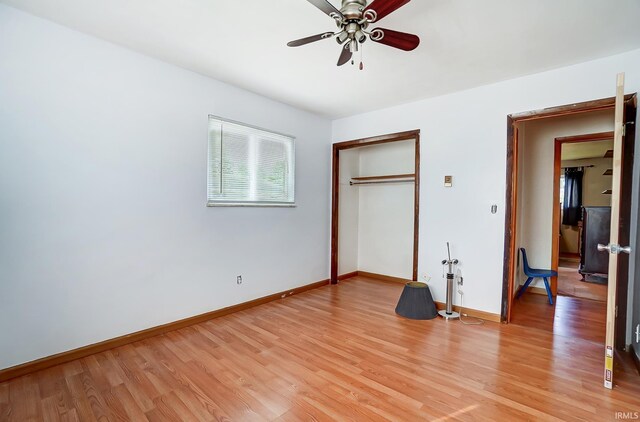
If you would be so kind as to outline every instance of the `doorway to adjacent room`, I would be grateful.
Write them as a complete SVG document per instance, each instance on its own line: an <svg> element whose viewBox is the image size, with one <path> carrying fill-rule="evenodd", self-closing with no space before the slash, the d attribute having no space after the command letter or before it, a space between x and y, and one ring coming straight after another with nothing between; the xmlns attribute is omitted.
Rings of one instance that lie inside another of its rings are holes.
<svg viewBox="0 0 640 422"><path fill-rule="evenodd" d="M507 214L505 244L505 273L502 317L505 321L552 331L557 334L583 338L604 344L607 311L606 296L606 283L585 250L580 250L584 237L579 232L584 229L582 220L583 206L605 207L611 203L605 188L598 192L598 201L593 201L595 185L583 190L587 203L573 204L571 209L578 221L563 221L565 189L575 187L577 182L583 185L585 174L590 180L603 165L608 148L602 151L602 163L592 164L581 160L596 159L595 152L585 152L589 147L593 150L605 148L605 143L612 138L614 127L614 98L599 100L510 115L508 119L507 194ZM624 155L621 165L620 226L620 242L629 243L630 206L636 109L636 95L625 95L626 134L623 138ZM628 279L628 255L618 258L618 287L615 298L618 314L615 326L616 345L621 348L625 347ZM549 280L553 305L550 305L545 286L541 280L528 289L519 300L514 298L527 278L523 273L521 247L526 249L530 266L556 271L560 275ZM598 183L611 183L604 174L608 168L601 171ZM597 252L596 246L589 246L589 253ZM578 155L581 148L583 156Z"/></svg>

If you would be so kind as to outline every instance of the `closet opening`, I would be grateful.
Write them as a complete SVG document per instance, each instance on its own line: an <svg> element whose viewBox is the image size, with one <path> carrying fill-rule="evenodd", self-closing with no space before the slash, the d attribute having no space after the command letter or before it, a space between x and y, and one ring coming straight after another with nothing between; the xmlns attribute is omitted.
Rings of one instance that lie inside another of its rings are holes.
<svg viewBox="0 0 640 422"><path fill-rule="evenodd" d="M358 274L396 281L403 280L417 280L418 267L419 193L420 183L420 130L409 131L337 143L333 144L332 159L331 284Z"/></svg>

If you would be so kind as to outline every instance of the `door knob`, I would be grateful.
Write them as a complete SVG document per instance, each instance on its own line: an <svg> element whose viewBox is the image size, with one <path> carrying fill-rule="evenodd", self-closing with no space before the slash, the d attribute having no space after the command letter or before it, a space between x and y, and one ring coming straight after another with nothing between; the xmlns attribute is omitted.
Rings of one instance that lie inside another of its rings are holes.
<svg viewBox="0 0 640 422"><path fill-rule="evenodd" d="M612 254L618 254L623 253L630 254L631 252L631 248L630 246L622 247L620 245L614 244L602 245L604 244L598 244L597 246L597 250L600 251L607 251Z"/></svg>
<svg viewBox="0 0 640 422"><path fill-rule="evenodd" d="M625 254L630 254L631 252L631 248L630 246L622 247L619 246L619 253L622 252L627 253Z"/></svg>

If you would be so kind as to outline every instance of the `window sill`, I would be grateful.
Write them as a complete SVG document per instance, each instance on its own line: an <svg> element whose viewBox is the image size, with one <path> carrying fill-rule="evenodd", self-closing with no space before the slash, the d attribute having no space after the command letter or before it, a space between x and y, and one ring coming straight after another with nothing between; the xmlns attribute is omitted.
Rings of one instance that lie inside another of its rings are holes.
<svg viewBox="0 0 640 422"><path fill-rule="evenodd" d="M205 205L208 207L264 207L287 208L294 208L298 205L294 203L236 203L228 202L230 203L213 202L209 202Z"/></svg>

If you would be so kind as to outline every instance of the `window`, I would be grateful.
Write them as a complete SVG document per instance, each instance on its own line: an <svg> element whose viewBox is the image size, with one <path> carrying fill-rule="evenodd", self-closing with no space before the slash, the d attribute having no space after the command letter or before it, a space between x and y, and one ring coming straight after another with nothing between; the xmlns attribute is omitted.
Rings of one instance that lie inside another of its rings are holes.
<svg viewBox="0 0 640 422"><path fill-rule="evenodd" d="M294 206L294 156L294 138L234 122L228 121L209 115L208 175L207 192L207 206Z"/></svg>

